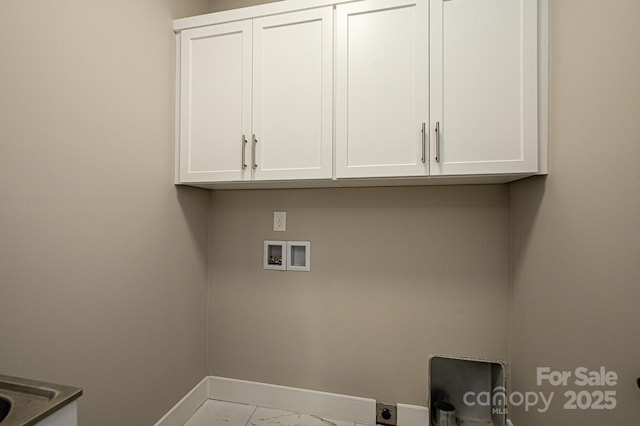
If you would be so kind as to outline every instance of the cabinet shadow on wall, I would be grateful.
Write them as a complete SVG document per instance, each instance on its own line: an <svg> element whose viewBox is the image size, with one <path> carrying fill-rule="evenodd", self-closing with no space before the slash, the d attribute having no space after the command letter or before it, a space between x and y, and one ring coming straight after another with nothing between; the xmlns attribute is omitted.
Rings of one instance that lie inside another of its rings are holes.
<svg viewBox="0 0 640 426"><path fill-rule="evenodd" d="M510 202L512 257L512 269L515 273L520 269L521 263L527 250L532 231L535 226L545 193L547 176L533 176L510 184Z"/></svg>
<svg viewBox="0 0 640 426"><path fill-rule="evenodd" d="M180 207L185 223L188 228L193 241L197 249L199 260L203 265L207 265L208 259L208 235L207 231L208 227L208 214L210 195L210 190L200 188L177 185L175 186L176 198Z"/></svg>

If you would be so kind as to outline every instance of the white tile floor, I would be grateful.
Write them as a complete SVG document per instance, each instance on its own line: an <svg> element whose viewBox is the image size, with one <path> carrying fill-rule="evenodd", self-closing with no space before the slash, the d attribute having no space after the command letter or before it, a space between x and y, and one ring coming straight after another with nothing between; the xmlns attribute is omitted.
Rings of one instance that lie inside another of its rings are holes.
<svg viewBox="0 0 640 426"><path fill-rule="evenodd" d="M366 426L350 422L326 419L316 416L285 411L249 405L212 400L207 400L193 415L183 426L269 426L273 425L288 426Z"/></svg>

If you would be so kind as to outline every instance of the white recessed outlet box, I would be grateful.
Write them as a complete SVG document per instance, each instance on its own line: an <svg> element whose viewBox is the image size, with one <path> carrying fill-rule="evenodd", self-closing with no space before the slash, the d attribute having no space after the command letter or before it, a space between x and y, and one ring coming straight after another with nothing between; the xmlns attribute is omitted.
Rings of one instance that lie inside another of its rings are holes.
<svg viewBox="0 0 640 426"><path fill-rule="evenodd" d="M263 267L267 270L271 270L310 271L310 242L306 241L264 241L264 250Z"/></svg>
<svg viewBox="0 0 640 426"><path fill-rule="evenodd" d="M310 242L290 241L287 244L288 251L287 262L287 270L296 271L310 271Z"/></svg>
<svg viewBox="0 0 640 426"><path fill-rule="evenodd" d="M264 241L264 253L263 268L269 270L281 270L285 271L287 267L287 243L284 241Z"/></svg>

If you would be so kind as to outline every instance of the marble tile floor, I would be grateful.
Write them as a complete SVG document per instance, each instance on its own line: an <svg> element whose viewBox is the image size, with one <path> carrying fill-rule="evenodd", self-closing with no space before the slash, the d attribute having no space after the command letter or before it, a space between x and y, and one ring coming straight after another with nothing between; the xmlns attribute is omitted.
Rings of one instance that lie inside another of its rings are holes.
<svg viewBox="0 0 640 426"><path fill-rule="evenodd" d="M256 406L213 400L207 400L191 417L183 426L307 426L367 426L351 422L327 419L315 416Z"/></svg>

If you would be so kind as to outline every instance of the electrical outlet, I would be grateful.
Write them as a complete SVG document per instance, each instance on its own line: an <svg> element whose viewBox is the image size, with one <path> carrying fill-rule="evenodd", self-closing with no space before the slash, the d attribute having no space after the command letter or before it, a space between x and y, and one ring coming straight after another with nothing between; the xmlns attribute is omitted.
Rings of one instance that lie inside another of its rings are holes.
<svg viewBox="0 0 640 426"><path fill-rule="evenodd" d="M376 423L378 424L390 426L397 426L397 406L393 405L380 403L376 403Z"/></svg>
<svg viewBox="0 0 640 426"><path fill-rule="evenodd" d="M286 231L286 212L282 212L274 211L274 221L273 230L276 231Z"/></svg>

